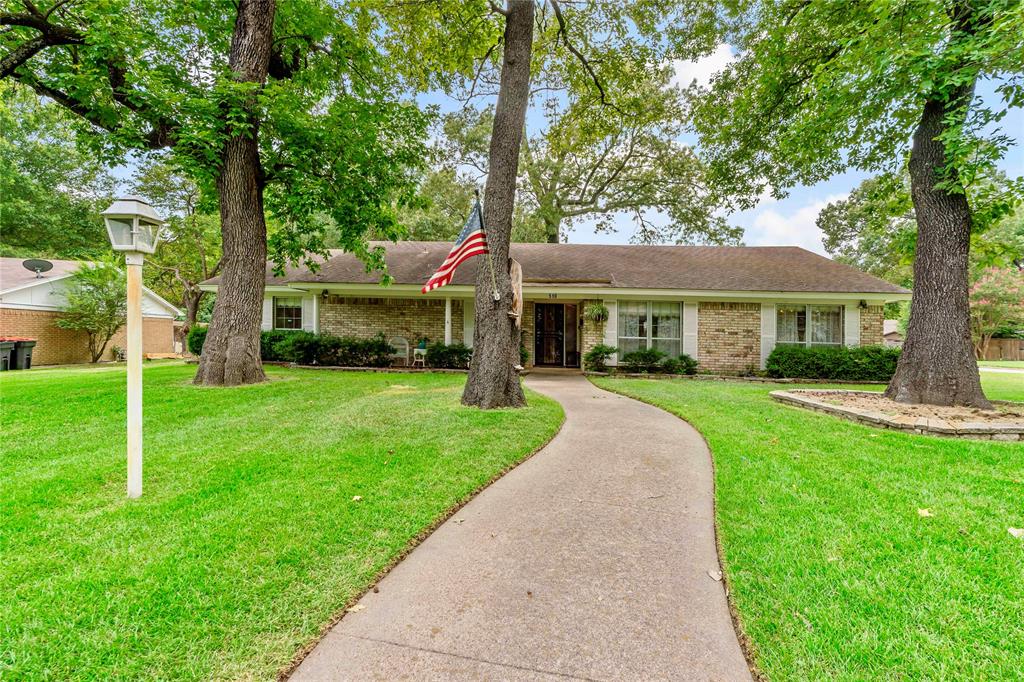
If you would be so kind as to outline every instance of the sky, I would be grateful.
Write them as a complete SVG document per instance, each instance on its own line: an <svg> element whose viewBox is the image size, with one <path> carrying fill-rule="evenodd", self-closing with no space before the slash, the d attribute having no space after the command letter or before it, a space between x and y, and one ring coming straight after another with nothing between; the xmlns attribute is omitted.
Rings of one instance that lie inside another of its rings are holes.
<svg viewBox="0 0 1024 682"><path fill-rule="evenodd" d="M744 228L743 243L753 246L799 246L825 255L820 232L814 223L819 213L828 203L843 199L870 174L858 171L849 171L812 186L793 187L784 199L776 200L766 195L754 209L732 214L727 220ZM714 74L724 68L734 57L729 45L722 44L708 56L696 61L674 61L675 83L686 85L694 80L706 86ZM1011 177L1024 176L1024 110L1012 109L1001 124L1002 130L1018 141L999 165ZM626 215L615 222L619 230L609 233L595 232L595 220L576 225L566 236L570 243L628 244L634 230L632 223ZM425 103L438 104L443 112L457 109L462 105L438 93L432 93L422 99ZM977 92L982 98L995 104L998 100L993 82L979 83ZM528 128L538 120L538 114L528 117ZM693 143L692 138L683 141Z"/></svg>

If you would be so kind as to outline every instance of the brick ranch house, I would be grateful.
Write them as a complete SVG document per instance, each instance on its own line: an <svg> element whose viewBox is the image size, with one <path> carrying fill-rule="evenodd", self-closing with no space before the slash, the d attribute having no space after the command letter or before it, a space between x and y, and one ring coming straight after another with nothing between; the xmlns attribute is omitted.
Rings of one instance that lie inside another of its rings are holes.
<svg viewBox="0 0 1024 682"><path fill-rule="evenodd" d="M86 333L58 328L54 323L60 314L71 279L82 262L67 260L51 260L53 267L50 271L37 275L23 267L23 258L0 258L0 337L25 337L37 340L32 359L33 365L85 363L90 361ZM143 295L143 352L149 354L165 354L174 352L173 320L182 314L180 310L144 286ZM125 331L122 327L108 343L103 359L113 359L113 346L126 347Z"/></svg>
<svg viewBox="0 0 1024 682"><path fill-rule="evenodd" d="M776 343L869 345L883 343L883 306L885 302L910 299L910 291L798 247L750 247L599 245L520 243L511 246L511 255L522 265L524 302L523 339L531 366L580 367L582 355L599 342L620 348L621 353L653 346L675 356L684 352L697 359L703 372L742 373L761 368ZM482 256L462 264L452 284L424 295L419 290L452 248L449 242L384 243L388 273L395 279L391 286L378 285L379 273L367 273L362 263L349 254L334 251L315 273L304 267L292 267L277 277L268 263L262 321L263 329L296 329L368 338L378 333L406 339L412 347L421 336L434 341L473 343L475 270L486 265ZM592 302L602 302L609 312L606 323L587 320L582 312ZM204 283L204 288L216 292L218 278Z"/></svg>

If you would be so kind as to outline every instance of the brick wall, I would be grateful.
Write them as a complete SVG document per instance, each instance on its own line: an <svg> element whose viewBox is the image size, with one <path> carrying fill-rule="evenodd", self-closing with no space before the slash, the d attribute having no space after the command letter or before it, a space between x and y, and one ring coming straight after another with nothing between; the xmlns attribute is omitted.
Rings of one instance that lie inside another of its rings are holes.
<svg viewBox="0 0 1024 682"><path fill-rule="evenodd" d="M445 301L441 299L369 298L343 297L332 295L320 304L319 323L321 332L369 339L381 331L389 338L396 336L404 337L412 348L420 337L427 336L431 342L444 341ZM463 305L461 300L452 300L452 342L463 341Z"/></svg>
<svg viewBox="0 0 1024 682"><path fill-rule="evenodd" d="M884 306L869 306L868 308L860 310L860 345L877 345L882 344L884 340L883 335Z"/></svg>
<svg viewBox="0 0 1024 682"><path fill-rule="evenodd" d="M90 362L87 335L83 332L62 329L55 326L54 322L58 316L57 312L0 308L0 336L17 336L37 339L32 358L33 365L70 364ZM173 321L168 318L143 318L143 353L173 353ZM112 346L126 347L125 329L118 331L107 345L103 359L113 360Z"/></svg>
<svg viewBox="0 0 1024 682"><path fill-rule="evenodd" d="M527 350L529 357L525 366L530 367L535 364L535 339L534 335L535 323L535 305L533 301L524 301L523 309L522 330L522 343Z"/></svg>
<svg viewBox="0 0 1024 682"><path fill-rule="evenodd" d="M742 373L760 366L760 322L761 308L760 303L714 302L700 302L698 306L697 342L699 370L720 373Z"/></svg>
<svg viewBox="0 0 1024 682"><path fill-rule="evenodd" d="M581 365L584 364L583 357L586 353L595 346L604 343L604 337L606 322L596 322L589 320L584 317L584 324L580 334L581 342ZM583 317L587 306L591 304L602 303L604 301L596 300L582 300L579 305L579 315Z"/></svg>

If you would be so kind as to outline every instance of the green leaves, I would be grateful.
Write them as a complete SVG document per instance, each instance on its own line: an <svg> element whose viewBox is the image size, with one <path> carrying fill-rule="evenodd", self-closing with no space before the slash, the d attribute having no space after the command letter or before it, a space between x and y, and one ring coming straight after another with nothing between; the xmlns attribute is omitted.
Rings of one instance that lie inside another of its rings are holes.
<svg viewBox="0 0 1024 682"><path fill-rule="evenodd" d="M724 27L724 37L741 55L708 89L693 91L700 97L692 112L718 186L731 195L738 206L751 206L766 183L780 190L798 184L813 184L848 168L887 172L897 171L908 155L911 133L917 124L925 97L950 101L950 125L943 139L951 171L969 186L974 178L990 173L1012 141L997 125L1007 107L1021 105L1020 80L1024 65L1024 17L1016 0L984 0L947 13L962 4L923 0L895 4L886 2L743 3ZM1004 102L993 108L976 101L952 101L959 91L982 78L1005 79L999 90Z"/></svg>

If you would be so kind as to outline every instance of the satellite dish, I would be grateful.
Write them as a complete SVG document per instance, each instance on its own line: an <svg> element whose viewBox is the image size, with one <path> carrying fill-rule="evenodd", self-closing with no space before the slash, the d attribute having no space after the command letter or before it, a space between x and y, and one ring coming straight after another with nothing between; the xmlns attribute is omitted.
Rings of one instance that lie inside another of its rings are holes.
<svg viewBox="0 0 1024 682"><path fill-rule="evenodd" d="M40 259L26 259L22 264L26 269L35 273L37 278L42 278L42 273L50 271L53 267L53 263L49 261Z"/></svg>

